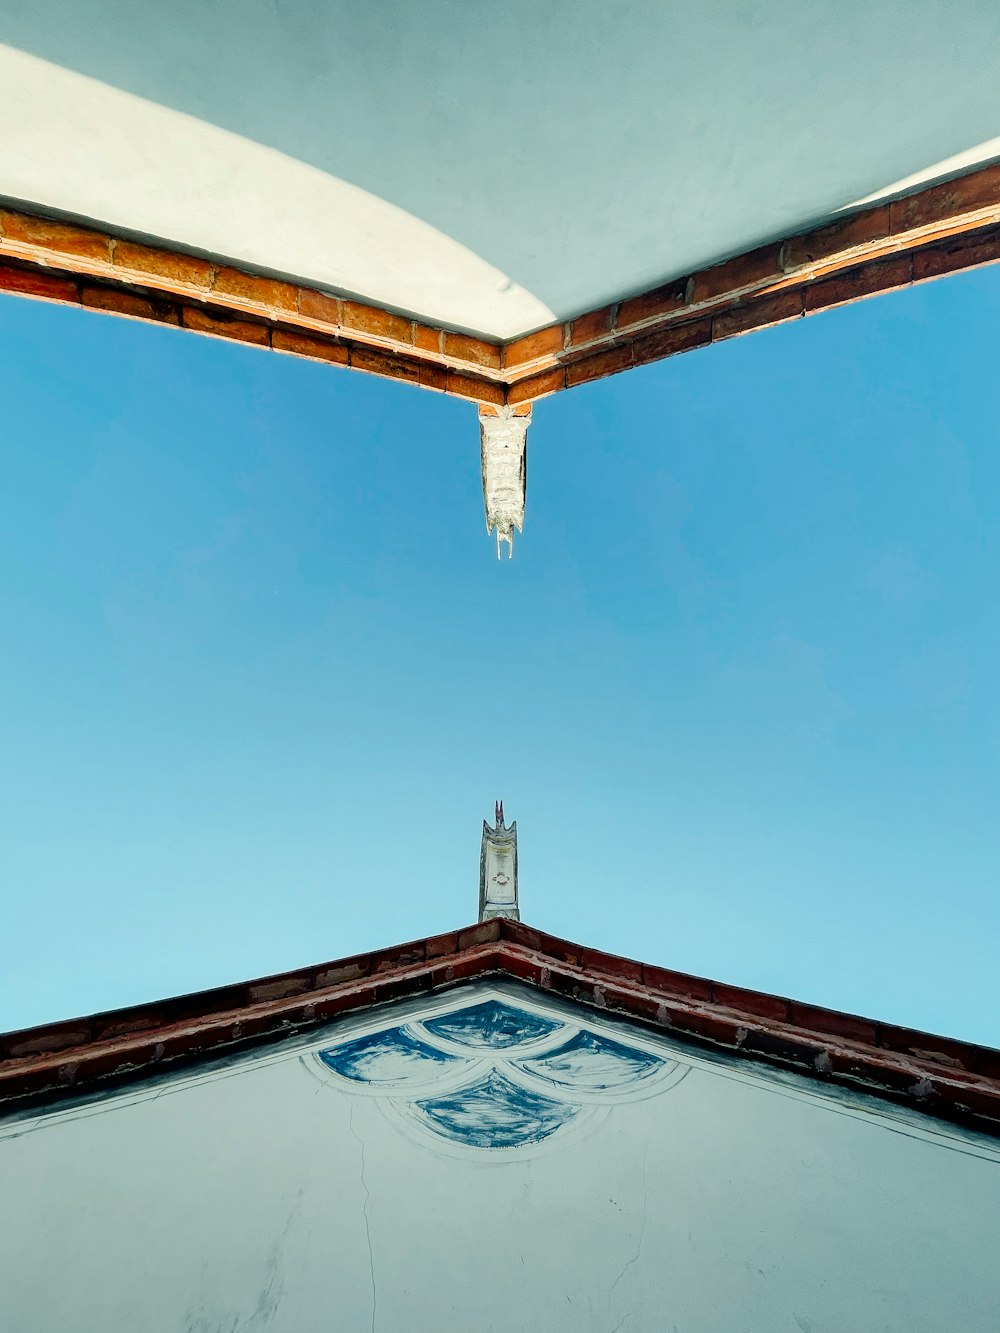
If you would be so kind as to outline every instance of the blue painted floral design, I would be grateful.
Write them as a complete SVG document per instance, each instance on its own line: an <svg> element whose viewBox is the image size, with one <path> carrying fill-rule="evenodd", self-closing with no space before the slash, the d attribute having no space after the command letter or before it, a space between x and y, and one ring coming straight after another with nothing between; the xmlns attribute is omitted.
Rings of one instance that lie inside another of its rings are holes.
<svg viewBox="0 0 1000 1333"><path fill-rule="evenodd" d="M488 1000L458 1011L425 1020L422 1025L430 1033L465 1046L501 1050L546 1036L558 1030L561 1024L495 1000Z"/></svg>
<svg viewBox="0 0 1000 1333"><path fill-rule="evenodd" d="M542 1142L578 1118L588 1104L608 1103L658 1073L678 1069L677 1063L593 1031L492 998L401 1026L396 1026L317 1052L326 1068L345 1080L379 1089L427 1131L467 1148L506 1151ZM442 1080L448 1090L434 1091Z"/></svg>
<svg viewBox="0 0 1000 1333"><path fill-rule="evenodd" d="M567 1103L557 1101L513 1083L495 1069L479 1081L446 1097L418 1101L415 1105L434 1131L452 1140L471 1146L491 1149L517 1147L542 1141L576 1116L577 1108Z"/></svg>

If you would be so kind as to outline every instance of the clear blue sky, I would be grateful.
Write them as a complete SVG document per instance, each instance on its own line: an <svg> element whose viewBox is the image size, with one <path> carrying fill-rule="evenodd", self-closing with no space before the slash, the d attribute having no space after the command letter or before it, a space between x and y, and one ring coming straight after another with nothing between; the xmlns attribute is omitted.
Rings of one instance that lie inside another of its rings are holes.
<svg viewBox="0 0 1000 1333"><path fill-rule="evenodd" d="M537 406L531 434L527 525L512 562L498 563L483 524L475 408L400 385L167 330L6 297L0 301L3 444L0 454L0 886L3 909L0 1028L16 1027L282 970L451 928L476 916L480 822L500 795L519 826L523 914L532 924L614 952L915 1026L1000 1045L1000 762L1000 459L996 389L1000 272L982 271L805 320L576 390Z"/></svg>

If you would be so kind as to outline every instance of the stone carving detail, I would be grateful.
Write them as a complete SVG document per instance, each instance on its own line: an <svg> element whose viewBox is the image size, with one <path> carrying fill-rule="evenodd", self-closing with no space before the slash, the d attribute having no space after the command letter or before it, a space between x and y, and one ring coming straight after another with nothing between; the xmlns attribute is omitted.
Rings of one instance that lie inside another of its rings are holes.
<svg viewBox="0 0 1000 1333"><path fill-rule="evenodd" d="M487 530L496 534L497 554L500 559L502 542L507 541L509 558L513 552L513 529L523 532L526 490L526 435L531 418L530 411L518 412L511 406L480 410L482 477Z"/></svg>

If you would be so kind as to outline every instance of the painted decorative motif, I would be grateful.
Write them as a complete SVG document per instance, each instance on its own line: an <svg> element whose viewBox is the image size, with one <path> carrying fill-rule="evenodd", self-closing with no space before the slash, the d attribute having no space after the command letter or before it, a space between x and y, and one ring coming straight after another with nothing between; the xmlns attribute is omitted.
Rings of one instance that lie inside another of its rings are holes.
<svg viewBox="0 0 1000 1333"><path fill-rule="evenodd" d="M675 1082L687 1070L678 1063L581 1027L492 998L407 1024L393 1027L316 1052L322 1064L340 1078L390 1098L395 1108L432 1135L472 1149L508 1150L541 1143L594 1108L642 1092L642 1085Z"/></svg>

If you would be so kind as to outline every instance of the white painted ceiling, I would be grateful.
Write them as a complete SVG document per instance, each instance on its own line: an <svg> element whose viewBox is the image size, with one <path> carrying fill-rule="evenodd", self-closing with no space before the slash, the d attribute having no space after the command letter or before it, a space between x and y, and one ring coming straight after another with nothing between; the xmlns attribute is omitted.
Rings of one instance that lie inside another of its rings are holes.
<svg viewBox="0 0 1000 1333"><path fill-rule="evenodd" d="M605 303L821 220L863 198L1000 155L1000 3L983 0L503 0L0 0L0 197L66 213L338 289L451 326L504 338Z"/></svg>

